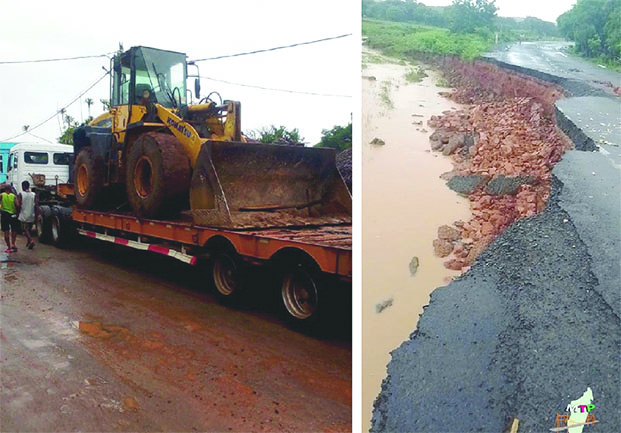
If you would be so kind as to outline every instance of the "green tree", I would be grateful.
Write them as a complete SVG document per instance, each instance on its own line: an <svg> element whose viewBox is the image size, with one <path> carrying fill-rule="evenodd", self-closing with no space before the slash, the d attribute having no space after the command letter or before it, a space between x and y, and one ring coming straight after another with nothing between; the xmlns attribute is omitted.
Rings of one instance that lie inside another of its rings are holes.
<svg viewBox="0 0 621 433"><path fill-rule="evenodd" d="M300 136L299 130L296 128L289 130L284 126L277 127L274 125L269 126L246 132L249 137L262 143L268 144L272 143L281 144L300 145L304 145L304 138Z"/></svg>
<svg viewBox="0 0 621 433"><path fill-rule="evenodd" d="M351 122L346 126L335 126L331 129L326 129L322 130L322 137L319 143L316 144L315 147L333 148L340 152L341 151L348 149L352 147L352 124Z"/></svg>
<svg viewBox="0 0 621 433"><path fill-rule="evenodd" d="M492 29L494 26L494 19L497 9L495 5L495 0L454 0L450 8L451 22L450 29L455 32L473 33L477 28L485 28Z"/></svg>
<svg viewBox="0 0 621 433"><path fill-rule="evenodd" d="M578 0L576 4L568 11L558 17L557 22L560 33L567 38L575 42L575 50L587 57L602 57L619 62L619 53L621 49L621 3L617 0Z"/></svg>
<svg viewBox="0 0 621 433"><path fill-rule="evenodd" d="M75 120L71 115L65 115L64 120L64 125L66 125L65 129L62 134L58 139L58 143L73 145L73 133L78 126L84 125L89 123L93 118L90 116L81 124Z"/></svg>
<svg viewBox="0 0 621 433"><path fill-rule="evenodd" d="M103 110L105 111L109 111L110 107L110 100L106 99L100 99L100 103L101 102L103 106Z"/></svg>
<svg viewBox="0 0 621 433"><path fill-rule="evenodd" d="M93 102L92 98L86 98L85 101L86 105L87 103L88 111L88 116L91 117L91 104L92 106L94 102Z"/></svg>

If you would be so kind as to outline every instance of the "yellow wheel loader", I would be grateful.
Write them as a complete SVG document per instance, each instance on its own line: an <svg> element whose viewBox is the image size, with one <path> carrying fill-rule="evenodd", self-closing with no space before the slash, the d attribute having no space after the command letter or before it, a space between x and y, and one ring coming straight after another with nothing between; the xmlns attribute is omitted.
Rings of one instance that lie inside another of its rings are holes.
<svg viewBox="0 0 621 433"><path fill-rule="evenodd" d="M143 218L164 218L188 211L197 225L230 228L250 228L351 223L351 196L336 167L334 150L247 142L241 131L239 102L221 100L215 92L200 100L200 81L196 77L194 95L199 104L188 105L187 94L188 65L186 54L144 47L133 47L111 59L111 93L110 110L74 132L74 180L76 201L79 208L94 209L118 207L127 202L136 216Z"/></svg>

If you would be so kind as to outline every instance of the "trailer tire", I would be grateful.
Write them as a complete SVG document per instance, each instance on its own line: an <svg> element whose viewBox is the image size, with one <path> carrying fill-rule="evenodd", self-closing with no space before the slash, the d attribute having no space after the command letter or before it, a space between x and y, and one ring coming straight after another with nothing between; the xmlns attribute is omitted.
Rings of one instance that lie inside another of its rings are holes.
<svg viewBox="0 0 621 433"><path fill-rule="evenodd" d="M172 135L160 133L147 133L140 135L129 151L126 178L126 186L127 198L136 216L147 218L173 216L179 213L188 202L191 173L190 161L179 141Z"/></svg>
<svg viewBox="0 0 621 433"><path fill-rule="evenodd" d="M226 252L216 253L211 260L211 276L215 295L222 304L229 304L237 301L243 292L245 284L244 277L243 264L235 252Z"/></svg>
<svg viewBox="0 0 621 433"><path fill-rule="evenodd" d="M321 313L324 309L324 301L323 297L322 282L318 272L300 265L291 265L285 267L281 273L280 284L280 300L282 312L286 320L295 327L311 330L318 324Z"/></svg>
<svg viewBox="0 0 621 433"><path fill-rule="evenodd" d="M40 243L46 244L50 244L51 234L51 223L52 211L50 207L46 205L42 205L39 209L40 209L40 218L36 220L36 225L37 235Z"/></svg>
<svg viewBox="0 0 621 433"><path fill-rule="evenodd" d="M86 209L94 209L102 203L102 192L104 183L103 168L101 161L97 161L90 146L81 149L77 155L74 168L75 190L75 196L78 207Z"/></svg>

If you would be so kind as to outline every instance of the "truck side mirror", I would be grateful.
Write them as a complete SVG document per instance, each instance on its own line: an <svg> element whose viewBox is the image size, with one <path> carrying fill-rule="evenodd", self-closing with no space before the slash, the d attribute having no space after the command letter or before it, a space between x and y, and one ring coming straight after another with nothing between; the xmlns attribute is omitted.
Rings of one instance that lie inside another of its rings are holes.
<svg viewBox="0 0 621 433"><path fill-rule="evenodd" d="M198 78L196 78L194 82L195 92L196 98L200 100L200 79Z"/></svg>

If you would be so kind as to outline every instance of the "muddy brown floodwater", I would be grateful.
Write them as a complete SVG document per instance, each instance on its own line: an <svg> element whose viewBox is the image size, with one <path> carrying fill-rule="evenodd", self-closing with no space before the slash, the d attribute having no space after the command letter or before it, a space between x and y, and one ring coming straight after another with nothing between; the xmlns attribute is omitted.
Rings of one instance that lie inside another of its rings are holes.
<svg viewBox="0 0 621 433"><path fill-rule="evenodd" d="M459 109L459 105L437 94L448 89L436 86L438 74L426 69L428 76L418 83L408 83L404 75L413 67L407 64L369 63L363 70L362 102L363 184L362 264L363 298L362 353L363 389L362 424L365 431L370 427L373 402L379 392L391 351L401 344L415 328L423 306L428 305L430 292L461 273L445 269L443 260L435 256L432 243L437 236L438 227L456 220L468 220L470 216L469 201L450 190L439 176L453 168L450 158L430 152L429 135L434 131L426 125L430 117L446 110ZM385 144L370 144L375 138L382 140ZM413 257L417 257L418 267L415 260L411 267Z"/></svg>

